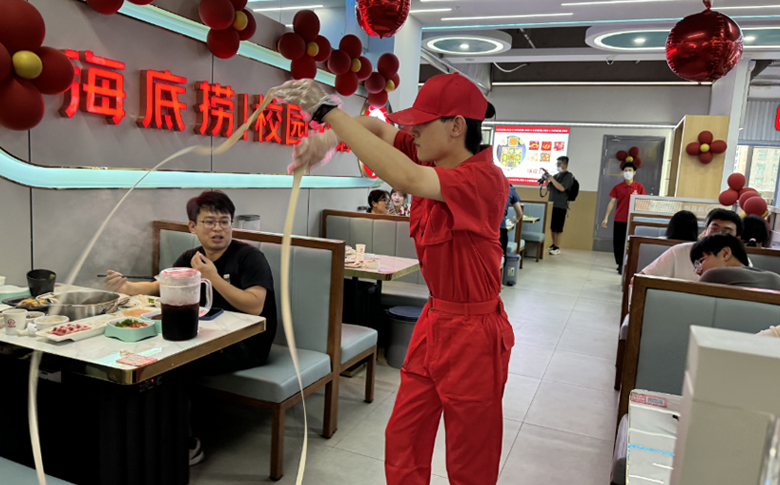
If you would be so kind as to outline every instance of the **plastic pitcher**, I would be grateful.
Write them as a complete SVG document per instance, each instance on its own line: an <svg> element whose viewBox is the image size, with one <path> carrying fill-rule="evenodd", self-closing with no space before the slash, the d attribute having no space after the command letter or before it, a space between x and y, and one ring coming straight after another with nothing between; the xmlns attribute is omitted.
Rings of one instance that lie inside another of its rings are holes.
<svg viewBox="0 0 780 485"><path fill-rule="evenodd" d="M171 268L163 271L155 277L160 283L160 291L162 315L162 331L164 339L172 341L183 341L197 337L199 320L200 302L200 288L202 283L206 284L206 312L211 309L213 295L211 282L201 278L201 273L197 270L190 268Z"/></svg>

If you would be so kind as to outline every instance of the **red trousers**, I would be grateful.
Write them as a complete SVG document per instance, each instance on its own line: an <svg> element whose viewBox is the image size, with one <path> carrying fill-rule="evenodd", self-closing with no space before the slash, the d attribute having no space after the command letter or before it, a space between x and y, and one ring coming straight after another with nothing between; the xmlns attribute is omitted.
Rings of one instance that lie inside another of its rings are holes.
<svg viewBox="0 0 780 485"><path fill-rule="evenodd" d="M493 309L484 314L485 304L470 305L452 304L438 300L429 301L416 325L401 373L401 382L393 412L386 430L385 470L388 485L406 485L429 484L431 476L431 463L437 429L443 411L446 435L446 461L450 483L456 485L480 485L495 484L498 478L503 429L502 400L514 334L498 297L487 306Z"/></svg>

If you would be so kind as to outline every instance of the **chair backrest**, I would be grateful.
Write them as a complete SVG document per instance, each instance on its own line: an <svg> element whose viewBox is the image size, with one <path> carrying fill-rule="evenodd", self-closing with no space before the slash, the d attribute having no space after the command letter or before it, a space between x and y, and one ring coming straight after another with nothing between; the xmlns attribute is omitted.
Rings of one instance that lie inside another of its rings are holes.
<svg viewBox="0 0 780 485"><path fill-rule="evenodd" d="M410 235L409 217L371 214L358 212L340 211L325 209L322 213L322 237L341 240L353 247L357 244L366 244L366 252L377 254L417 259L417 255L413 240ZM421 271L418 271L398 279L398 281L425 284Z"/></svg>
<svg viewBox="0 0 780 485"><path fill-rule="evenodd" d="M682 394L690 326L695 325L751 333L756 333L772 325L780 325L780 292L691 282L643 275L638 275L635 279L632 296L630 320L626 345L620 403L620 417L627 410L628 394L634 388L646 389L673 394Z"/></svg>
<svg viewBox="0 0 780 485"><path fill-rule="evenodd" d="M290 266L291 304L296 344L299 348L328 353L335 362L339 362L343 297L344 257L344 241L299 237L292 237L292 245ZM156 241L153 262L155 275L162 268L171 267L180 254L199 245L197 238L190 234L186 224L155 220L154 227ZM233 229L233 238L255 245L264 253L273 273L279 328L276 335L275 343L286 345L286 339L281 328L281 235Z"/></svg>
<svg viewBox="0 0 780 485"><path fill-rule="evenodd" d="M647 237L664 237L666 230L666 226L661 227L647 226L641 225L634 228L634 231L632 235Z"/></svg>
<svg viewBox="0 0 780 485"><path fill-rule="evenodd" d="M523 227L522 230L524 234L533 233L544 233L547 225L547 207L548 205L546 201L529 201L523 200L523 206L524 214L528 216L540 218L539 222L535 224L529 223L523 223Z"/></svg>

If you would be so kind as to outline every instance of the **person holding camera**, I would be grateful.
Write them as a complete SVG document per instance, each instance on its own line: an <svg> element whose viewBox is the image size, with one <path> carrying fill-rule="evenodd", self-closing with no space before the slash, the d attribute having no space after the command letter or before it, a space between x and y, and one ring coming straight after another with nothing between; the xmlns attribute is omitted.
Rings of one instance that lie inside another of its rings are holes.
<svg viewBox="0 0 780 485"><path fill-rule="evenodd" d="M572 187L574 179L573 175L568 170L569 157L562 156L557 159L557 165L558 173L553 176L546 172L543 178L547 185L549 193L549 201L553 203L553 209L551 221L551 228L553 243L549 249L547 254L554 255L560 255L560 249L559 245L568 209L568 204L569 200L568 191Z"/></svg>

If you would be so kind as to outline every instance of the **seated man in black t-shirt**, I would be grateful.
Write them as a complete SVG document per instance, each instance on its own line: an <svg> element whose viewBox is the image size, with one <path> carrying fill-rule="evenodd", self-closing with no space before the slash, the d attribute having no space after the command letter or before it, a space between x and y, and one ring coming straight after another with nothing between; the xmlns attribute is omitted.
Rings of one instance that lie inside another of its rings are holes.
<svg viewBox="0 0 780 485"><path fill-rule="evenodd" d="M198 237L201 247L186 251L174 262L174 267L189 267L199 270L204 278L211 282L214 290L212 306L230 311L262 316L266 318L266 331L229 347L197 363L197 367L210 374L224 373L264 365L276 333L276 308L272 271L262 252L254 246L232 239L232 222L236 208L227 195L219 191L205 191L186 204L190 231ZM131 283L119 273L109 270L105 282L106 288L112 291L133 295L142 294L159 295L159 282L143 282Z"/></svg>

